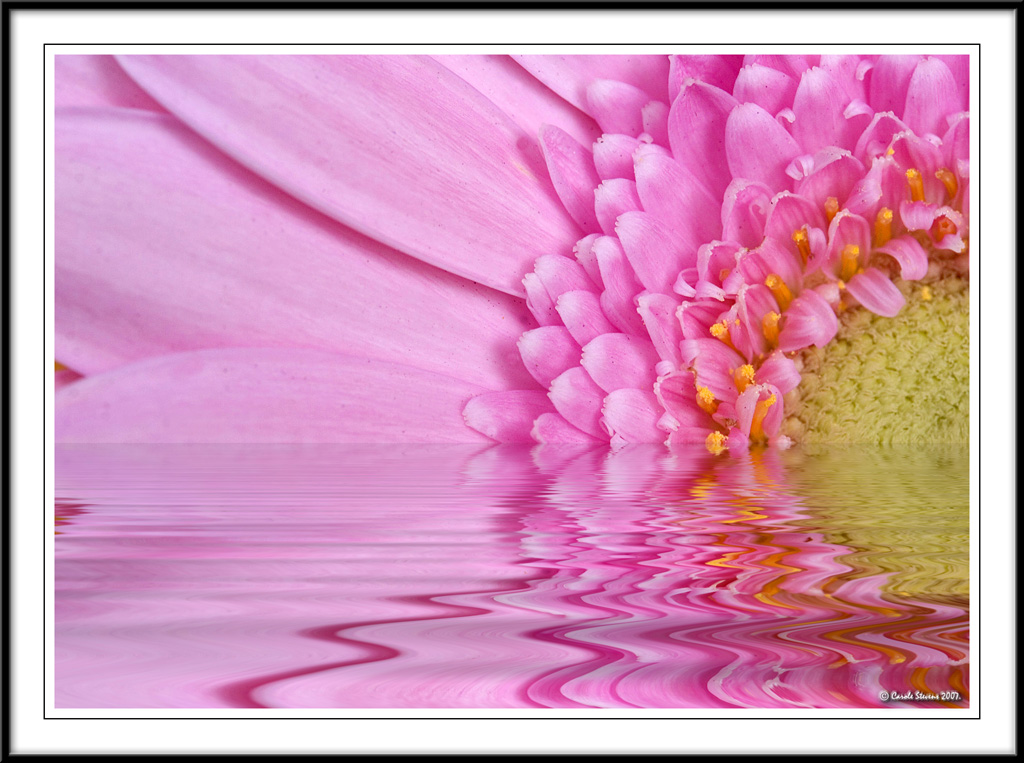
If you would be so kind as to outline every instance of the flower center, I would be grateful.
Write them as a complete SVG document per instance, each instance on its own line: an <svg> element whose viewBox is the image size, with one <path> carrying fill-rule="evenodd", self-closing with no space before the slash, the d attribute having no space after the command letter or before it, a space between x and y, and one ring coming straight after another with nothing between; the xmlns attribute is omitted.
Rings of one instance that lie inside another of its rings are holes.
<svg viewBox="0 0 1024 763"><path fill-rule="evenodd" d="M864 310L845 311L840 319L840 328L834 340L825 348L812 347L802 352L803 371L801 383L785 400L787 418L781 430L798 442L833 442L914 443L943 442L968 443L969 433L969 282L953 274L927 284L898 282L908 303L896 318L885 318Z"/></svg>

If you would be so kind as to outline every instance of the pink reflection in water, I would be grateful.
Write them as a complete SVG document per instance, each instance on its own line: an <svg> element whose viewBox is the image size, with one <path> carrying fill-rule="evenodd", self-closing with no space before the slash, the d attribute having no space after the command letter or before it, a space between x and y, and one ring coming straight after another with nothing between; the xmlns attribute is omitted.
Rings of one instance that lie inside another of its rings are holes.
<svg viewBox="0 0 1024 763"><path fill-rule="evenodd" d="M879 691L968 694L967 602L892 595L887 587L895 572L862 563L872 550L829 542L831 528L818 526L776 451L733 458L647 446L621 450L442 446L60 446L57 451L56 690L58 707L587 708L708 708L939 707L944 703L880 702Z"/></svg>

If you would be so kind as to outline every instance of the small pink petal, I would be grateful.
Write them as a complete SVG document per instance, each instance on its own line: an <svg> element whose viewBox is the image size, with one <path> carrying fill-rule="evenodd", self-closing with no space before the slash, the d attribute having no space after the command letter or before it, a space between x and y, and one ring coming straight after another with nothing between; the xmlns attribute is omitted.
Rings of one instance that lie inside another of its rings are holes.
<svg viewBox="0 0 1024 763"><path fill-rule="evenodd" d="M585 233L596 233L599 229L594 210L594 190L600 182L596 171L591 153L560 128L545 124L540 130L540 139L549 174L556 191L566 209Z"/></svg>
<svg viewBox="0 0 1024 763"><path fill-rule="evenodd" d="M713 426L710 416L698 406L695 379L689 371L671 373L658 379L655 386L655 395L667 412L671 414L677 427L699 427L704 429L704 436L699 442L703 442L708 430Z"/></svg>
<svg viewBox="0 0 1024 763"><path fill-rule="evenodd" d="M842 253L846 246L856 246L859 250L859 258L862 262L866 260L871 250L871 227L867 220L843 208L833 219L829 227L829 241L826 259L827 264L838 275L842 260Z"/></svg>
<svg viewBox="0 0 1024 763"><path fill-rule="evenodd" d="M608 436L600 424L601 408L605 394L593 381L583 367L575 367L568 370L552 381L549 393L549 397L559 414L569 423L588 434L606 441Z"/></svg>
<svg viewBox="0 0 1024 763"><path fill-rule="evenodd" d="M736 399L737 391L734 375L734 371L746 363L746 359L716 338L709 338L688 341L696 344L698 350L692 364L696 372L697 383L708 388L720 400L731 402Z"/></svg>
<svg viewBox="0 0 1024 763"><path fill-rule="evenodd" d="M913 236L905 235L891 241L875 250L891 256L899 263L901 270L901 277L905 280L919 280L927 274L929 262L927 253L918 241Z"/></svg>
<svg viewBox="0 0 1024 763"><path fill-rule="evenodd" d="M728 117L725 135L727 159L730 171L734 178L743 178L764 183L773 189L788 190L793 185L784 172L790 161L802 152L798 144L770 114L755 104L743 104L734 109Z"/></svg>
<svg viewBox="0 0 1024 763"><path fill-rule="evenodd" d="M564 293L557 299L556 308L562 321L573 337L582 347L600 334L615 332L615 327L608 321L601 308L598 295L588 290L578 290Z"/></svg>
<svg viewBox="0 0 1024 763"><path fill-rule="evenodd" d="M526 296L526 303L531 313L541 326L559 325L561 320L556 309L555 301L549 294L536 273L531 272L526 274L523 279Z"/></svg>
<svg viewBox="0 0 1024 763"><path fill-rule="evenodd" d="M918 63L923 57L915 55L890 55L880 57L871 71L868 98L870 103L876 112L892 112L898 117L903 117L907 93L911 78Z"/></svg>
<svg viewBox="0 0 1024 763"><path fill-rule="evenodd" d="M858 157L867 162L885 153L894 136L909 129L905 123L900 120L891 112L880 112L875 114L870 123L858 139L853 152Z"/></svg>
<svg viewBox="0 0 1024 763"><path fill-rule="evenodd" d="M644 288L637 280L617 238L605 236L595 243L594 249L606 288L601 294L600 301L603 312L618 329L628 334L646 337L646 331L636 307L635 298Z"/></svg>
<svg viewBox="0 0 1024 763"><path fill-rule="evenodd" d="M646 212L626 212L618 218L615 230L627 258L638 280L647 290L669 294L679 271L696 263L696 249L691 253L682 249L682 244L669 228Z"/></svg>
<svg viewBox="0 0 1024 763"><path fill-rule="evenodd" d="M669 145L668 125L669 113L669 107L661 101L651 101L642 108L642 119L643 133L649 136L656 144L664 146Z"/></svg>
<svg viewBox="0 0 1024 763"><path fill-rule="evenodd" d="M568 423L559 413L545 413L537 418L531 431L531 436L537 443L549 444L596 443L596 439L587 434Z"/></svg>
<svg viewBox="0 0 1024 763"><path fill-rule="evenodd" d="M736 79L733 95L741 103L755 103L770 114L776 114L785 107L792 106L798 83L796 79L776 69L757 64L752 64L741 69Z"/></svg>
<svg viewBox="0 0 1024 763"><path fill-rule="evenodd" d="M795 96L793 107L796 116L792 133L804 151L812 152L831 146L852 149L857 136L864 130L864 124L857 125L855 120L847 120L844 111L850 100L839 83L825 69L811 68L804 72Z"/></svg>
<svg viewBox="0 0 1024 763"><path fill-rule="evenodd" d="M744 66L759 65L774 68L790 76L798 81L805 70L813 66L817 58L812 56L810 61L804 55L781 55L749 54L744 57L743 62Z"/></svg>
<svg viewBox="0 0 1024 763"><path fill-rule="evenodd" d="M490 438L499 442L530 442L535 419L545 413L553 413L553 407L546 393L542 391L528 390L511 390L507 391L484 393L473 398L466 404L463 413L467 425Z"/></svg>
<svg viewBox="0 0 1024 763"><path fill-rule="evenodd" d="M626 443L648 443L659 442L665 439L665 433L657 427L657 423L663 411L653 393L649 390L631 389L618 389L607 395L603 403L601 423L614 443L621 440Z"/></svg>
<svg viewBox="0 0 1024 763"><path fill-rule="evenodd" d="M564 326L546 326L526 332L519 338L517 345L524 365L541 386L547 388L553 379L571 367L578 366L581 358L581 348Z"/></svg>
<svg viewBox="0 0 1024 763"><path fill-rule="evenodd" d="M485 438L465 425L461 411L470 399L486 390L449 377L392 363L318 351L294 349L235 349L197 351L164 356L86 378L62 390L56 397L56 441L69 442L480 442Z"/></svg>
<svg viewBox="0 0 1024 763"><path fill-rule="evenodd" d="M775 351L770 354L756 371L754 379L757 384L770 384L778 388L779 392L784 395L794 389L800 384L801 376L792 358L788 357L780 351Z"/></svg>
<svg viewBox="0 0 1024 763"><path fill-rule="evenodd" d="M771 384L758 384L749 386L736 400L736 411L738 419L738 427L743 434L749 437L752 429L753 419L757 409L757 404L767 401L774 397L774 402L768 407L761 424L764 433L770 439L777 433L783 419L783 404L781 392ZM734 445L730 439L730 449Z"/></svg>
<svg viewBox="0 0 1024 763"><path fill-rule="evenodd" d="M848 151L842 149L828 148L815 157L815 169L797 184L797 193L811 201L816 207L823 208L828 197L834 197L842 208L856 184L865 174L865 166Z"/></svg>
<svg viewBox="0 0 1024 763"><path fill-rule="evenodd" d="M647 339L620 333L608 333L600 335L584 346L581 364L587 371L596 384L607 392L628 387L639 389L651 389L655 377L654 368L659 359L651 342Z"/></svg>
<svg viewBox="0 0 1024 763"><path fill-rule="evenodd" d="M596 286L579 263L573 259L560 255L544 255L535 260L534 271L553 300L557 300L564 292L578 290L596 290Z"/></svg>
<svg viewBox="0 0 1024 763"><path fill-rule="evenodd" d="M637 299L638 311L659 357L666 361L670 361L675 367L680 363L679 343L684 338L676 313L679 303L675 298L660 293L641 294Z"/></svg>
<svg viewBox="0 0 1024 763"><path fill-rule="evenodd" d="M778 349L783 352L796 351L814 345L822 348L831 341L838 329L838 321L835 313L826 300L813 290L806 290L795 298L785 313L782 328L780 332Z"/></svg>
<svg viewBox="0 0 1024 763"><path fill-rule="evenodd" d="M573 250L574 257L584 270L596 287L600 288L604 286L600 273L599 266L596 255L593 250L594 244L597 240L601 238L600 234L595 233L587 236L581 239L574 245Z"/></svg>
<svg viewBox="0 0 1024 763"><path fill-rule="evenodd" d="M731 93L738 74L743 64L743 57L738 55L671 55L670 60L669 87L669 102L674 102L687 80L697 80Z"/></svg>
<svg viewBox="0 0 1024 763"><path fill-rule="evenodd" d="M906 105L902 120L919 135L932 134L941 136L947 129L946 116L962 110L957 83L947 65L939 58L929 57L920 62L915 69L908 87Z"/></svg>
<svg viewBox="0 0 1024 763"><path fill-rule="evenodd" d="M620 133L638 137L644 130L642 109L651 99L646 92L634 86L621 82L609 80L596 80L587 87L587 111L597 122L605 133Z"/></svg>
<svg viewBox="0 0 1024 763"><path fill-rule="evenodd" d="M903 201L900 205L899 212L902 223L909 231L928 231L932 226L936 218L938 206L922 201Z"/></svg>
<svg viewBox="0 0 1024 763"><path fill-rule="evenodd" d="M738 179L731 182L725 191L722 211L723 239L747 247L756 247L764 238L766 220L771 197L771 190L763 184L742 179Z"/></svg>
<svg viewBox="0 0 1024 763"><path fill-rule="evenodd" d="M905 303L903 295L892 281L881 271L875 268L868 268L856 275L847 282L847 291L869 310L881 316L890 317L897 315Z"/></svg>
<svg viewBox="0 0 1024 763"><path fill-rule="evenodd" d="M634 180L634 165L633 154L641 143L637 138L621 134L604 134L594 143L593 150L595 167L600 178L604 180L619 178Z"/></svg>
<svg viewBox="0 0 1024 763"><path fill-rule="evenodd" d="M614 235L616 222L623 213L639 211L643 208L637 192L636 183L629 179L617 178L603 181L597 188L593 195L595 212L601 229L606 235Z"/></svg>
<svg viewBox="0 0 1024 763"><path fill-rule="evenodd" d="M720 236L720 199L713 196L696 177L681 164L670 157L651 152L642 147L635 154L635 168L637 191L645 211L653 216L678 236L680 249L694 258L698 247L707 241Z"/></svg>
<svg viewBox="0 0 1024 763"><path fill-rule="evenodd" d="M720 197L731 179L724 140L725 129L729 113L738 105L736 99L720 88L700 82L686 84L672 105L668 121L668 131L669 143L674 157L690 174L701 182L714 195Z"/></svg>

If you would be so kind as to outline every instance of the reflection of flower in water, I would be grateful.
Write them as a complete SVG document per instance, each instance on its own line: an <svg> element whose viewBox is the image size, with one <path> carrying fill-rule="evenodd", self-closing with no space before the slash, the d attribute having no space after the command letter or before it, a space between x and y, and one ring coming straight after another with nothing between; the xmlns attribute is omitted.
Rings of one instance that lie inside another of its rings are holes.
<svg viewBox="0 0 1024 763"><path fill-rule="evenodd" d="M700 707L879 707L880 688L933 694L954 691L967 698L966 602L887 594L888 580L903 570L889 551L889 569L850 567L866 558L886 558L885 547L854 549L826 541L805 500L791 490L788 471L772 451L722 462L700 451L678 450L668 457L636 446L611 455L595 450L553 470L535 511L524 516L526 564L546 572L521 591L500 595L501 602L556 615L561 622L530 633L532 637L591 650L591 658L555 669L531 684L529 697L550 707L569 700L581 706ZM945 569L946 576L964 575L964 566Z"/></svg>
<svg viewBox="0 0 1024 763"><path fill-rule="evenodd" d="M58 58L57 173L57 357L86 380L67 386L58 401L58 435L67 440L177 439L472 440L479 432L498 440L706 443L713 451L779 436L785 396L801 381L795 352L833 340L839 314L857 304L886 317L898 314L904 298L893 279L914 280L968 267L967 57L727 56L485 57L160 57L121 58L131 81L111 59Z"/></svg>
<svg viewBox="0 0 1024 763"><path fill-rule="evenodd" d="M56 559L57 694L60 706L149 707L879 707L878 691L967 691L966 600L935 595L941 588L913 583L918 569L951 579L964 576L963 539L953 532L920 533L922 552L901 565L900 545L878 531L854 537L870 512L839 495L820 493L811 502L786 464L793 451L719 459L702 450L669 453L657 446L588 449L457 446L179 446L57 446L57 500L86 507L59 528ZM927 525L927 506L903 506L904 524ZM907 484L921 484L914 472L903 472Z"/></svg>

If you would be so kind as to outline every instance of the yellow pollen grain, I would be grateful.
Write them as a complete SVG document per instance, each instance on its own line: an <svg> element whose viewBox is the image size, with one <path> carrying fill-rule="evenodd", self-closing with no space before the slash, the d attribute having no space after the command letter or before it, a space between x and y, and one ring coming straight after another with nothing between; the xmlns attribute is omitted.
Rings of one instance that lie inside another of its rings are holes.
<svg viewBox="0 0 1024 763"><path fill-rule="evenodd" d="M738 392L742 394L751 383L753 383L755 371L751 364L745 364L734 371L734 381Z"/></svg>
<svg viewBox="0 0 1024 763"><path fill-rule="evenodd" d="M911 168L906 171L906 177L911 195L911 200L916 202L925 200L923 180L921 174L917 169Z"/></svg>
<svg viewBox="0 0 1024 763"><path fill-rule="evenodd" d="M721 432L712 432L707 436L705 443L707 450L713 454L718 455L726 449L726 438Z"/></svg>
<svg viewBox="0 0 1024 763"><path fill-rule="evenodd" d="M958 189L958 184L956 176L948 169L943 168L936 171L935 176L942 182L946 189L950 200L956 196Z"/></svg>
<svg viewBox="0 0 1024 763"><path fill-rule="evenodd" d="M793 294L783 279L778 275L773 273L768 276L765 281L765 285L769 288L776 300L781 311L785 312L793 298Z"/></svg>
<svg viewBox="0 0 1024 763"><path fill-rule="evenodd" d="M703 410L712 416L717 412L718 402L715 398L713 393L706 387L698 387L697 390L696 400L699 406Z"/></svg>
<svg viewBox="0 0 1024 763"><path fill-rule="evenodd" d="M762 317L762 328L763 334L769 345L772 348L776 347L778 343L780 330L779 324L781 316L778 312L770 311Z"/></svg>
<svg viewBox="0 0 1024 763"><path fill-rule="evenodd" d="M54 368L55 372L58 372L66 370L68 368L61 363L55 360L54 364Z"/></svg>
<svg viewBox="0 0 1024 763"><path fill-rule="evenodd" d="M887 150L886 152L886 156L892 156L896 153L895 152L894 148L890 146Z"/></svg>
<svg viewBox="0 0 1024 763"><path fill-rule="evenodd" d="M931 289L927 286L923 286L921 290L921 299L925 301L930 301L932 298L932 294Z"/></svg>
<svg viewBox="0 0 1024 763"><path fill-rule="evenodd" d="M888 242L891 238L891 227L893 219L893 214L892 210L886 207L882 207L877 213L874 228L874 243L876 247L882 246Z"/></svg>
<svg viewBox="0 0 1024 763"><path fill-rule="evenodd" d="M829 222L830 224L839 210L839 203L837 197L828 197L824 204L824 209L828 223Z"/></svg>

